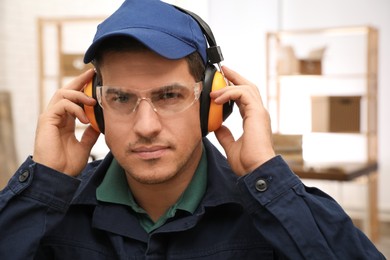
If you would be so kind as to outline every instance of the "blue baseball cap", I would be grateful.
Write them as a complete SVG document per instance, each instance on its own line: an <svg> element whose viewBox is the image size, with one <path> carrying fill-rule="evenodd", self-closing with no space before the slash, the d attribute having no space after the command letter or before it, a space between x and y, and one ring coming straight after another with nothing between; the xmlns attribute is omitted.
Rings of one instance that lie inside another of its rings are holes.
<svg viewBox="0 0 390 260"><path fill-rule="evenodd" d="M84 57L84 63L90 63L94 58L101 42L113 36L128 36L136 39L158 54L168 59L179 59L197 51L200 55L206 65L207 57L206 51L207 45L205 37L198 23L189 15L177 9L173 6L158 0L126 0L117 10L97 27L97 31L91 45L87 50Z"/></svg>

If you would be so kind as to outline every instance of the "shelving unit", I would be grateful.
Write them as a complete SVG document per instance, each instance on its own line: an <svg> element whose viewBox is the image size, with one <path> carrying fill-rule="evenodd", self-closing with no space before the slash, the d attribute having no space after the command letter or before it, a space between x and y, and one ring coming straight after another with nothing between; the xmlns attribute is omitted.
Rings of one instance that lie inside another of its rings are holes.
<svg viewBox="0 0 390 260"><path fill-rule="evenodd" d="M302 136L302 161L287 160L295 173L302 178L341 181L351 181L363 175L367 180L367 202L368 212L364 228L367 234L375 241L378 236L377 195L377 152L378 148L377 131L377 96L378 30L369 26L348 27L268 32L267 37L267 104L271 116L272 126L275 136L283 135Z"/></svg>
<svg viewBox="0 0 390 260"><path fill-rule="evenodd" d="M14 140L14 126L11 108L11 100L12 102L11 94L7 91L0 91L0 152L0 191L4 188L11 177L11 174L16 171L18 167L18 163L16 150Z"/></svg>
<svg viewBox="0 0 390 260"><path fill-rule="evenodd" d="M91 67L90 65L84 65L83 60L84 52L89 45L96 30L97 26L105 17L65 17L63 18L39 18L37 21L38 32L39 60L39 68L40 104L39 111L42 112L53 93L74 77Z"/></svg>
<svg viewBox="0 0 390 260"><path fill-rule="evenodd" d="M84 53L91 43L96 30L97 25L103 21L106 17L65 17L61 18L39 18L37 21L38 32L39 60L39 95L40 99L39 110L41 113L47 105L50 99L56 90L60 88L87 69L92 68L90 64L85 65L83 62ZM104 137L101 136L91 151L91 158L95 158L100 159L109 151L104 141ZM87 125L82 124L76 120L76 136L81 136Z"/></svg>

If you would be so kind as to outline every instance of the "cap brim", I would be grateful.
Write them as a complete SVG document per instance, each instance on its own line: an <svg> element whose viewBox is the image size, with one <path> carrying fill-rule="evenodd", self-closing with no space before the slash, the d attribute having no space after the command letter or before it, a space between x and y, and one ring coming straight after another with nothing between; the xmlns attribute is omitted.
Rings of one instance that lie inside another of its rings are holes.
<svg viewBox="0 0 390 260"><path fill-rule="evenodd" d="M97 39L95 39L92 45L88 49L85 54L84 58L84 62L87 63L91 62L94 58L98 49L100 44L105 40L112 37L117 36L124 36L134 38L141 42L153 51L164 57L168 59L179 59L184 57L196 51L196 47L173 36L169 34L158 31L152 29L144 28L127 28L127 29L115 31L101 36Z"/></svg>

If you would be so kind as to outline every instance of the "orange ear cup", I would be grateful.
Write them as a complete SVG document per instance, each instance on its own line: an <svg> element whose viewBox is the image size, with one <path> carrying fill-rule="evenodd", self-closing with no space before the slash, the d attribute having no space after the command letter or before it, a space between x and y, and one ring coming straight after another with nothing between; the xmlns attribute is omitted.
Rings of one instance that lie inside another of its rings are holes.
<svg viewBox="0 0 390 260"><path fill-rule="evenodd" d="M89 120L92 127L98 132L100 132L98 124L95 115L94 108L95 107L91 106L84 105L84 109L85 113ZM93 81L91 80L84 88L84 92L87 96L95 98L93 96Z"/></svg>
<svg viewBox="0 0 390 260"><path fill-rule="evenodd" d="M212 100L211 99L210 105L208 121L208 131L211 132L216 130L222 125L223 119L223 105L219 105L217 104ZM224 78L222 74L218 71L214 74L214 76L212 84L211 91L215 91L224 88L222 87L226 87L226 83Z"/></svg>

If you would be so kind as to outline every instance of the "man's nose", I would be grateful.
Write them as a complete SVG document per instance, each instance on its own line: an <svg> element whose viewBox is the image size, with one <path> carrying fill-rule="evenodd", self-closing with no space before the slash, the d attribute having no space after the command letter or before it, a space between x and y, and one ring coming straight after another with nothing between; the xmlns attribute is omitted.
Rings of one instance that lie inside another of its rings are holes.
<svg viewBox="0 0 390 260"><path fill-rule="evenodd" d="M145 137L152 137L158 134L161 130L161 125L160 118L156 110L150 100L144 98L140 100L140 101L134 112L135 114L135 119L134 123L133 128L136 134Z"/></svg>

